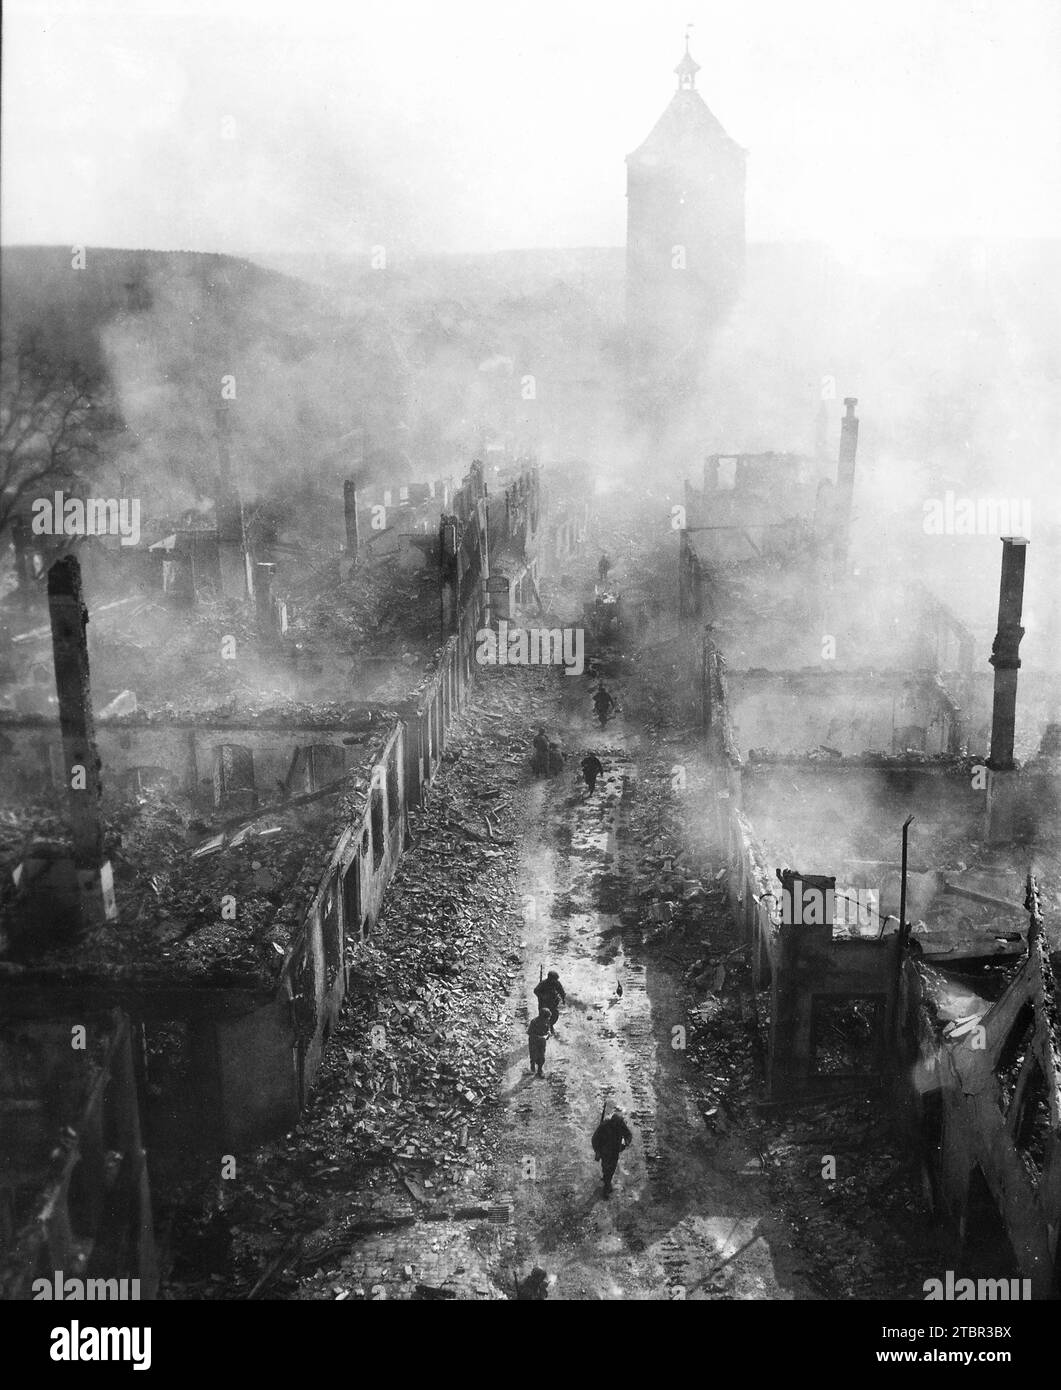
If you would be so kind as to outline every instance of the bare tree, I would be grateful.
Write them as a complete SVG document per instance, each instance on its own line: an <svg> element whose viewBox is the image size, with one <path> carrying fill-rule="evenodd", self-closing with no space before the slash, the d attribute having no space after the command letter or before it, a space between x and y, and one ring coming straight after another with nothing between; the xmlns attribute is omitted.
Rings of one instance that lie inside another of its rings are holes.
<svg viewBox="0 0 1061 1390"><path fill-rule="evenodd" d="M0 371L0 535L6 530L15 515L22 511L26 499L55 488L88 484L98 465L102 437L119 423L107 399L105 383L73 360L46 350L38 333L25 333L4 349Z"/></svg>

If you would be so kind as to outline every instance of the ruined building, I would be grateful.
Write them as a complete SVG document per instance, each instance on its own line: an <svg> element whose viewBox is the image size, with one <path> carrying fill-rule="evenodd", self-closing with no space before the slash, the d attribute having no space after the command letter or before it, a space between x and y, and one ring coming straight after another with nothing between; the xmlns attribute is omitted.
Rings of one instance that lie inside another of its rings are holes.
<svg viewBox="0 0 1061 1390"><path fill-rule="evenodd" d="M728 861L730 909L744 928L773 1104L874 1093L894 1107L920 1160L927 1205L953 1229L962 1268L976 1275L1026 1279L1035 1299L1061 1292L1057 1223L1061 1202L1061 1001L1058 996L1057 727L1051 716L1055 672L1021 673L1022 729L1017 694L1026 540L1004 537L996 637L990 658L976 663L974 634L922 584L889 568L847 564L847 534L857 423L849 400L834 485L814 461L783 453L708 460L704 490L687 489L690 520L680 547L681 617L689 650L702 643L695 683L716 794L718 833Z"/></svg>
<svg viewBox="0 0 1061 1390"><path fill-rule="evenodd" d="M250 560L233 560L250 671L287 670L296 700L230 698L220 706L205 703L194 681L196 578L215 589L192 565L174 587L156 573L155 620L163 644L189 632L188 683L163 704L129 691L97 720L89 677L88 623L106 623L108 603L92 609L76 556L64 556L49 568L48 601L57 700L23 713L13 694L0 714L0 793L7 815L0 865L0 1295L23 1298L39 1273L140 1280L147 1297L158 1283L151 1198L202 1156L228 1153L293 1125L312 1091L343 998L358 985L360 951L372 934L390 880L408 842L408 814L426 802L454 720L474 676L475 633L496 606L507 616L533 600L543 524L537 468L517 470L488 491L480 463L459 483L414 484L381 495L346 487L345 600L396 586L407 569L434 597L418 659L378 655L371 640L352 645L353 674L307 593L291 608L292 631L272 621L272 559L256 561L254 602L242 579ZM18 646L20 676L43 637L30 612ZM335 698L312 704L307 695L332 672ZM325 570L322 602L336 608L335 563ZM489 535L503 570L491 588Z"/></svg>

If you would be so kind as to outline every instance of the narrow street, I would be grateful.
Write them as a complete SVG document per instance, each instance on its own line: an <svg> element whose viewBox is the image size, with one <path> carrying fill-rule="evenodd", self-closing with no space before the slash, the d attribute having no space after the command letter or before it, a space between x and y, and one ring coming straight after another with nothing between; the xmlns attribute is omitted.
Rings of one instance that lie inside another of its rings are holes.
<svg viewBox="0 0 1061 1390"><path fill-rule="evenodd" d="M735 1126L707 1124L677 1031L688 1024L679 961L643 944L633 887L658 815L645 798L662 764L621 713L602 731L592 714L590 682L553 670L513 668L484 672L454 727L445 759L394 881L369 953L386 972L346 1010L336 1031L318 1090L297 1130L254 1155L240 1182L222 1190L215 1219L188 1244L187 1295L319 1299L512 1298L515 1278L541 1266L549 1276L551 1299L785 1298L817 1296L801 1279L789 1232L769 1194L763 1164ZM540 973L556 968L568 993L542 1079L529 1073L526 1030ZM605 1200L589 1141L605 1101L623 1106L635 1140L620 1162L612 1198ZM472 842L456 857L433 848L477 795L496 811L497 845ZM563 740L564 772L536 779L526 752L539 722ZM700 906L694 948L733 946L721 893ZM592 748L606 769L590 797L578 762ZM226 1231L224 1264L215 1247L218 1226ZM383 1027L386 1044L373 1046L373 1031Z"/></svg>
<svg viewBox="0 0 1061 1390"><path fill-rule="evenodd" d="M730 916L713 810L719 789L674 675L670 639L658 631L652 644L609 650L577 677L557 667L481 667L452 726L425 804L409 814L410 839L370 938L356 948L351 989L307 1110L295 1130L241 1160L239 1181L218 1188L210 1216L176 1231L173 1284L183 1296L320 1299L510 1299L533 1268L544 1270L554 1299L816 1299L839 1296L887 1297L910 1282L918 1236L916 1203L903 1183L881 1186L881 1175L900 1162L871 1102L855 1103L833 1124L826 1114L797 1117L762 1109L762 1043L744 944ZM567 995L541 1078L530 1072L527 1039L539 978L556 969ZM634 1136L606 1200L589 1140L603 1112L620 1105ZM530 743L539 726L560 742L563 770L535 777ZM603 729L593 713L595 671L617 699L617 712ZM559 623L576 621L578 598L593 582L583 573L568 586ZM605 768L591 796L580 774L581 758L592 750ZM863 1156L842 1161L838 1181L824 1181L820 1155L852 1150Z"/></svg>
<svg viewBox="0 0 1061 1390"><path fill-rule="evenodd" d="M506 1104L503 1157L513 1175L517 1258L523 1271L536 1264L555 1277L555 1296L578 1299L697 1297L775 1298L796 1297L784 1233L771 1218L757 1155L736 1140L714 1147L683 1076L683 1052L672 1045L686 1020L679 987L662 964L628 948L618 913L640 848L627 837L629 813L643 785L637 738L625 730L622 715L602 731L588 713L571 714L559 728L570 755L563 777L537 784L531 794L519 879L526 925L524 969L509 1000L515 1021L504 1081ZM557 969L568 995L554 1038L549 1044L544 1080L530 1074L525 1033L540 969ZM605 1102L623 1107L635 1141L622 1157L611 1199L602 1199L600 1173L589 1143ZM578 774L578 761L587 750L596 752L606 771L591 797Z"/></svg>

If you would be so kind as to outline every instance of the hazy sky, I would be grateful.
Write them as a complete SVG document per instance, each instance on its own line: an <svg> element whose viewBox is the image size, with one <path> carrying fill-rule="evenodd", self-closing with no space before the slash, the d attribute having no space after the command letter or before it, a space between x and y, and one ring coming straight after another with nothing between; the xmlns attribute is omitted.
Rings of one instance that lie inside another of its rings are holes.
<svg viewBox="0 0 1061 1390"><path fill-rule="evenodd" d="M8 0L4 8L2 239L224 251L357 251L373 244L453 250L623 244L625 232L625 154L641 142L670 97L687 22L703 95L733 137L749 150L748 227L752 238L816 237L847 246L866 236L1044 236L1061 234L1061 7L1056 0L732 0L711 4L618 0L430 0L282 0Z"/></svg>

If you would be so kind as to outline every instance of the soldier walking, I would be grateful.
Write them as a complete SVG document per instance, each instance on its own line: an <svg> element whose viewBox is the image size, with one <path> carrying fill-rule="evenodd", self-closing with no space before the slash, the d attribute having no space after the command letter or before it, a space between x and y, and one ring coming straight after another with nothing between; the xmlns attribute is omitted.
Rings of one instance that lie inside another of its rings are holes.
<svg viewBox="0 0 1061 1390"><path fill-rule="evenodd" d="M533 740L534 752L532 762L532 768L536 777L547 774L549 770L549 756L550 742L543 726L535 736Z"/></svg>
<svg viewBox="0 0 1061 1390"><path fill-rule="evenodd" d="M616 707L615 701L602 682L600 682L594 695L593 702L597 716L602 727L604 726Z"/></svg>
<svg viewBox="0 0 1061 1390"><path fill-rule="evenodd" d="M611 1116L599 1124L591 1139L595 1157L602 1165L603 1194L606 1198L612 1194L612 1180L621 1152L631 1145L633 1136L625 1121L622 1109L615 1107Z"/></svg>
<svg viewBox="0 0 1061 1390"><path fill-rule="evenodd" d="M540 1008L545 1010L549 1014L551 1022L550 1029L551 1034L555 1036L555 1024L558 1020L560 1004L566 1003L566 993L561 982L557 971L551 970L545 979L539 982L534 991L539 1003Z"/></svg>
<svg viewBox="0 0 1061 1390"><path fill-rule="evenodd" d="M583 778L588 788L589 795L593 794L597 778L603 774L603 766L599 759L594 753L590 752L581 761L581 767Z"/></svg>
<svg viewBox="0 0 1061 1390"><path fill-rule="evenodd" d="M537 1016L531 1020L527 1030L531 1073L537 1072L538 1076L544 1076L543 1069L546 1055L547 1041L552 1028L552 1015L543 1003Z"/></svg>
<svg viewBox="0 0 1061 1390"><path fill-rule="evenodd" d="M516 1299L522 1301L544 1301L548 1299L549 1279L546 1271L540 1267L535 1266L525 1280L521 1280L515 1275Z"/></svg>

